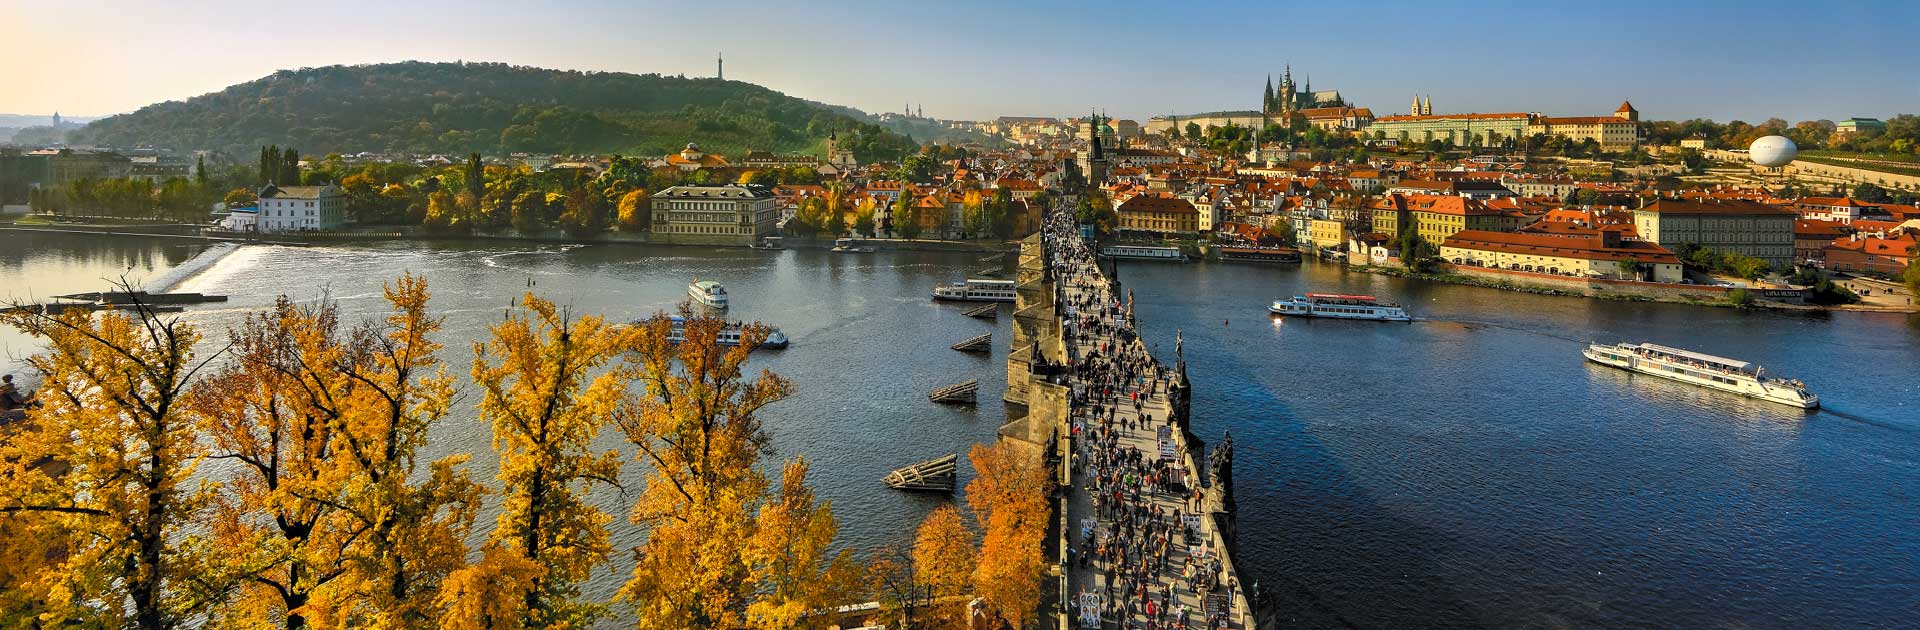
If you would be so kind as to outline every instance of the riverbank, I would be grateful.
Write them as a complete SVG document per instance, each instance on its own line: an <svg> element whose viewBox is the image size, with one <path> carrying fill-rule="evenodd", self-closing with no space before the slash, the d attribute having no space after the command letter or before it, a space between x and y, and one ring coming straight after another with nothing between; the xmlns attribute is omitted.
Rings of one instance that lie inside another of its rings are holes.
<svg viewBox="0 0 1920 630"><path fill-rule="evenodd" d="M1549 277L1545 274L1486 269L1465 269L1441 264L1442 269L1452 269L1454 273L1421 273L1394 266L1362 265L1346 265L1348 269L1375 274L1544 295L1591 298L1614 301L1653 302L1727 308L1757 308L1798 312L1843 311L1889 313L1920 313L1920 306L1896 306L1861 304L1827 305L1793 304L1756 298L1755 302L1744 307L1735 304L1725 297L1733 289L1695 285L1668 285L1618 280ZM1544 286L1546 281L1577 283L1585 287L1566 286L1562 287ZM1489 274L1502 274L1494 278Z"/></svg>

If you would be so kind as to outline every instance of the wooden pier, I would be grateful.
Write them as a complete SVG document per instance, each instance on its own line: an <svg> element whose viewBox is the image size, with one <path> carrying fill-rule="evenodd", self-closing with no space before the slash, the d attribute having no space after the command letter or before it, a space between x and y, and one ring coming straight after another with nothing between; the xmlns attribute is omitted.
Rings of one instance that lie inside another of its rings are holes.
<svg viewBox="0 0 1920 630"><path fill-rule="evenodd" d="M991 319L997 319L998 311L998 304L988 304L965 311L963 315L974 318Z"/></svg>
<svg viewBox="0 0 1920 630"><path fill-rule="evenodd" d="M988 333L979 335L951 345L951 349L966 352L991 352L992 333Z"/></svg>
<svg viewBox="0 0 1920 630"><path fill-rule="evenodd" d="M957 463L957 455L948 455L936 459L925 461L891 471L882 479L888 487L901 490L951 492L955 486Z"/></svg>
<svg viewBox="0 0 1920 630"><path fill-rule="evenodd" d="M929 394L929 399L934 403L971 404L976 402L976 396L979 385L978 380L970 380L964 382L939 388Z"/></svg>

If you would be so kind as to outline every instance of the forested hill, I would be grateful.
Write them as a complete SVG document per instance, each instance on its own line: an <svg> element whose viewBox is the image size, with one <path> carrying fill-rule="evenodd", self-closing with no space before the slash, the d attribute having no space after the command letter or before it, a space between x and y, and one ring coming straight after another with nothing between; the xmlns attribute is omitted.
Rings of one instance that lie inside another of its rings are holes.
<svg viewBox="0 0 1920 630"><path fill-rule="evenodd" d="M245 156L265 145L292 146L307 155L369 151L394 151L455 154L516 152L665 154L691 141L722 154L740 154L752 149L821 154L824 139L834 130L862 161L895 158L914 147L909 139L799 99L754 84L716 79L557 70L488 63L402 63L293 69L183 101L165 102L94 122L70 135L69 142L121 147L147 145L185 150L218 149Z"/></svg>

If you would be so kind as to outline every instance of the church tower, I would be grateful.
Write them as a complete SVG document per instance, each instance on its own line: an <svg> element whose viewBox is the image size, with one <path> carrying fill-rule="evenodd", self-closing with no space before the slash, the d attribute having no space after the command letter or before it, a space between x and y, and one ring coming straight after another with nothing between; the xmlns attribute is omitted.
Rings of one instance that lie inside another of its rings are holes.
<svg viewBox="0 0 1920 630"><path fill-rule="evenodd" d="M1089 185L1094 186L1104 186L1108 170L1108 161L1104 154L1100 135L1101 117L1096 113L1090 112L1090 148L1087 173Z"/></svg>
<svg viewBox="0 0 1920 630"><path fill-rule="evenodd" d="M1416 94L1412 99L1409 111L1409 115L1414 116L1420 115L1421 109L1421 104L1419 95Z"/></svg>
<svg viewBox="0 0 1920 630"><path fill-rule="evenodd" d="M1276 97L1271 74L1269 74L1267 78L1263 94L1262 105L1261 111L1265 113L1271 113L1276 109L1275 105Z"/></svg>
<svg viewBox="0 0 1920 630"><path fill-rule="evenodd" d="M1429 94L1421 106L1420 115L1432 115L1432 110L1430 96Z"/></svg>

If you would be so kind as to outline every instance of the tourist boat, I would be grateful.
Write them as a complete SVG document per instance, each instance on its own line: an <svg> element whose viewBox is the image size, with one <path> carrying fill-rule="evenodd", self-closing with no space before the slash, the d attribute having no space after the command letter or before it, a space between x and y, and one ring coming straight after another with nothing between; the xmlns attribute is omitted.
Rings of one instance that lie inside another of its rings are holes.
<svg viewBox="0 0 1920 630"><path fill-rule="evenodd" d="M753 249L764 250L784 250L785 246L781 238L777 237L766 237L748 247Z"/></svg>
<svg viewBox="0 0 1920 630"><path fill-rule="evenodd" d="M1378 301L1374 296L1309 293L1303 296L1296 296L1290 300L1275 300L1269 307L1270 312L1282 315L1345 319L1411 322L1411 318L1402 306Z"/></svg>
<svg viewBox="0 0 1920 630"><path fill-rule="evenodd" d="M741 322L729 322L719 333L716 341L718 345L727 346L738 346L744 326ZM759 348L774 349L782 349L787 347L791 341L779 329L770 327L769 333L766 339L760 344ZM672 324L668 337L669 342L678 343L685 340L684 334L686 318L681 316L670 316Z"/></svg>
<svg viewBox="0 0 1920 630"><path fill-rule="evenodd" d="M936 300L990 302L1015 302L1015 281L973 278L969 278L963 282L955 282L950 284L935 286L932 291L932 298Z"/></svg>
<svg viewBox="0 0 1920 630"><path fill-rule="evenodd" d="M1176 247L1144 246L1138 245L1111 245L1101 249L1101 255L1110 258L1121 258L1147 260L1157 260L1175 262L1186 262L1186 257L1182 251Z"/></svg>
<svg viewBox="0 0 1920 630"><path fill-rule="evenodd" d="M872 253L878 250L874 246L857 246L855 240L850 238L842 238L835 241L835 245L831 251L842 253Z"/></svg>
<svg viewBox="0 0 1920 630"><path fill-rule="evenodd" d="M1590 344L1582 353L1590 361L1627 370L1734 393L1772 402L1813 410L1819 406L1818 396L1807 391L1805 384L1797 380L1765 377L1762 369L1747 362L1648 343L1634 344L1621 343L1613 345Z"/></svg>
<svg viewBox="0 0 1920 630"><path fill-rule="evenodd" d="M705 306L716 309L727 309L729 305L729 296L723 285L714 281L701 281L696 279L688 288L688 293L692 300Z"/></svg>
<svg viewBox="0 0 1920 630"><path fill-rule="evenodd" d="M1302 255L1299 249L1284 247L1235 247L1230 246L1217 248L1222 259L1244 261L1290 263L1297 263L1302 261Z"/></svg>

